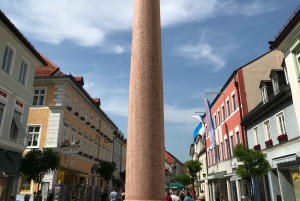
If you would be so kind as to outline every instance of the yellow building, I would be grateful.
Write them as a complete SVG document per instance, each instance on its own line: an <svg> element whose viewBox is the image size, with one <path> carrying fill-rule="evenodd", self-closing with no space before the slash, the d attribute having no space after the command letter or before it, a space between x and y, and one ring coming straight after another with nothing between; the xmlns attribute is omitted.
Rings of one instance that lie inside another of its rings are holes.
<svg viewBox="0 0 300 201"><path fill-rule="evenodd" d="M84 82L83 77L76 77L64 74L57 66L48 59L42 55L47 62L48 66L37 68L35 75L33 90L34 90L33 106L30 108L27 127L28 138L27 151L31 148L52 148L57 151L61 151L60 147L65 143L81 145L79 153L74 156L62 154L61 165L58 171L52 172L45 176L44 180L45 184L49 185L50 192L56 184L68 184L72 186L79 185L99 186L103 188L111 185L104 182L93 170L94 165L98 166L99 160L112 161L113 139L114 132L118 130L117 126L110 119L100 107L100 98L91 98L89 94L83 88ZM20 193L33 193L37 187L32 184L22 182Z"/></svg>

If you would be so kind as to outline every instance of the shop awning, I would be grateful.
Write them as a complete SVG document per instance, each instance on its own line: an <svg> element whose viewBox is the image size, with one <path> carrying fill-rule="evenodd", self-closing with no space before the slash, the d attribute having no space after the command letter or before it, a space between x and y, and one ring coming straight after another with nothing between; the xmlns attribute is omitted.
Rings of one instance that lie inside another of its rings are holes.
<svg viewBox="0 0 300 201"><path fill-rule="evenodd" d="M213 179L223 179L225 174L226 174L226 171L222 171L224 172L219 172L208 175L207 178L208 180Z"/></svg>
<svg viewBox="0 0 300 201"><path fill-rule="evenodd" d="M297 160L297 154L295 153L293 154L291 154L283 156L277 157L272 159L272 163L275 165L282 163L292 162Z"/></svg>
<svg viewBox="0 0 300 201"><path fill-rule="evenodd" d="M18 153L10 151L6 151L2 149L0 149L0 168L6 175L13 176L19 176L20 174L18 170L20 166L22 157L21 154L22 153Z"/></svg>
<svg viewBox="0 0 300 201"><path fill-rule="evenodd" d="M230 181L234 181L239 180L242 178L236 175L233 176L230 178Z"/></svg>

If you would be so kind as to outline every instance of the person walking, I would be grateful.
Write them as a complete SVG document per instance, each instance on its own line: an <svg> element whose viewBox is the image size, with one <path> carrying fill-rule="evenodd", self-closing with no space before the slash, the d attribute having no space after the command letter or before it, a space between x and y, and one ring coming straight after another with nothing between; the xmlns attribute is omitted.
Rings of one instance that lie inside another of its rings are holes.
<svg viewBox="0 0 300 201"><path fill-rule="evenodd" d="M15 201L15 197L14 196L10 196L9 199L9 201Z"/></svg>
<svg viewBox="0 0 300 201"><path fill-rule="evenodd" d="M126 200L125 199L125 189L124 189L121 195L122 201Z"/></svg>
<svg viewBox="0 0 300 201"><path fill-rule="evenodd" d="M167 192L165 197L167 201L172 201L172 199L170 195L170 192L169 191Z"/></svg>
<svg viewBox="0 0 300 201"><path fill-rule="evenodd" d="M185 197L184 200L185 201L193 201L193 198L192 200L190 192L187 192Z"/></svg>
<svg viewBox="0 0 300 201"><path fill-rule="evenodd" d="M215 193L215 201L220 201L220 197L221 193L220 194L219 188L216 188L214 195Z"/></svg>
<svg viewBox="0 0 300 201"><path fill-rule="evenodd" d="M29 194L25 194L24 197L24 201L29 201L30 199L30 195Z"/></svg>
<svg viewBox="0 0 300 201"><path fill-rule="evenodd" d="M116 188L114 188L114 190L110 193L109 198L110 201L118 201L119 199L119 193L118 193Z"/></svg>
<svg viewBox="0 0 300 201"><path fill-rule="evenodd" d="M200 201L205 201L205 195L203 190L201 190L198 198Z"/></svg>

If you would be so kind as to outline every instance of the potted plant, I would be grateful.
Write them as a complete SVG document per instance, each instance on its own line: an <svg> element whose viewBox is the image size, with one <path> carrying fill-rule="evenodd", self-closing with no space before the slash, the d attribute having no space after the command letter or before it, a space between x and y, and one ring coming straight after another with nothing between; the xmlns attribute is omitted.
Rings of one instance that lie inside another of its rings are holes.
<svg viewBox="0 0 300 201"><path fill-rule="evenodd" d="M85 118L81 116L80 118L83 122L85 119Z"/></svg>
<svg viewBox="0 0 300 201"><path fill-rule="evenodd" d="M70 112L72 109L72 107L71 106L67 106L67 108Z"/></svg>
<svg viewBox="0 0 300 201"><path fill-rule="evenodd" d="M98 158L93 159L96 161L98 161Z"/></svg>
<svg viewBox="0 0 300 201"><path fill-rule="evenodd" d="M88 154L84 153L86 154L83 154L83 156L88 157Z"/></svg>
<svg viewBox="0 0 300 201"><path fill-rule="evenodd" d="M90 122L86 122L87 125L90 125Z"/></svg>
<svg viewBox="0 0 300 201"><path fill-rule="evenodd" d="M81 151L79 151L79 155L82 155L83 152Z"/></svg>
<svg viewBox="0 0 300 201"><path fill-rule="evenodd" d="M270 140L265 141L266 148L272 147L273 146L273 142L272 139L268 139Z"/></svg>
<svg viewBox="0 0 300 201"><path fill-rule="evenodd" d="M98 129L96 129L96 132L100 133L100 130Z"/></svg>
<svg viewBox="0 0 300 201"><path fill-rule="evenodd" d="M88 157L91 159L94 157L91 155Z"/></svg>
<svg viewBox="0 0 300 201"><path fill-rule="evenodd" d="M253 149L256 150L261 150L261 148L260 144L258 144L254 146Z"/></svg>
<svg viewBox="0 0 300 201"><path fill-rule="evenodd" d="M90 126L92 127L90 128L95 129L95 126L93 125Z"/></svg>
<svg viewBox="0 0 300 201"><path fill-rule="evenodd" d="M79 116L79 113L78 112L74 112L74 115Z"/></svg>
<svg viewBox="0 0 300 201"><path fill-rule="evenodd" d="M280 143L282 143L288 141L288 135L286 134L282 134L278 136L277 139L279 142Z"/></svg>

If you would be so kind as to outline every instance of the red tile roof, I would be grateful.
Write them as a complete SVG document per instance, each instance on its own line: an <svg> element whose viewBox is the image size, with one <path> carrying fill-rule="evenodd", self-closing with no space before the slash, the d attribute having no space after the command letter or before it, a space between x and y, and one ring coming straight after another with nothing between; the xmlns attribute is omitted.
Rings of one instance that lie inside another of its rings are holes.
<svg viewBox="0 0 300 201"><path fill-rule="evenodd" d="M169 152L165 151L165 159L169 164L173 164L175 161L175 160L171 155Z"/></svg>
<svg viewBox="0 0 300 201"><path fill-rule="evenodd" d="M52 75L54 76L67 75L61 71L60 68L51 61L46 57L43 54L39 53L41 57L45 60L48 65L47 66L43 66L37 67L35 72L35 76L48 76Z"/></svg>

